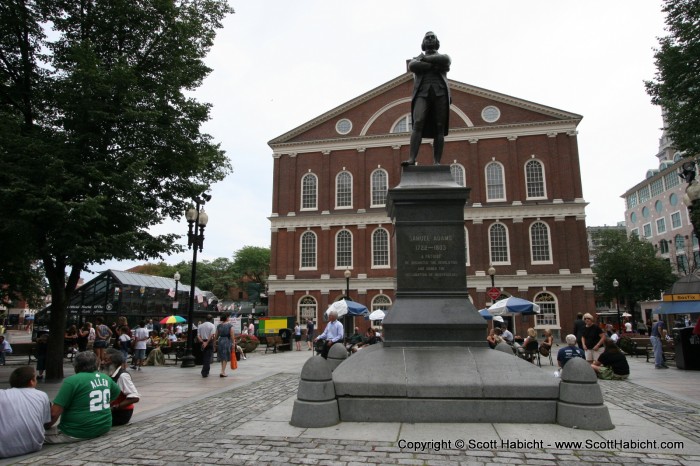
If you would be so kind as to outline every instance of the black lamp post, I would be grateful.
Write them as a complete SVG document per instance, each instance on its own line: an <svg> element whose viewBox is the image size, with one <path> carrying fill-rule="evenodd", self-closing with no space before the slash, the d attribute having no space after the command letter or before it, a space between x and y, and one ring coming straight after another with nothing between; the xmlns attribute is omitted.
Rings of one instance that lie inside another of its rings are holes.
<svg viewBox="0 0 700 466"><path fill-rule="evenodd" d="M495 279L496 271L494 267L492 266L490 266L487 272L490 277L491 281L491 287L494 288L495 288Z"/></svg>
<svg viewBox="0 0 700 466"><path fill-rule="evenodd" d="M175 291L173 299L173 314L175 314L177 309L178 309L178 296L177 298L178 290L178 285L181 277L179 273L179 272L176 271L173 278L174 278L175 282Z"/></svg>
<svg viewBox="0 0 700 466"><path fill-rule="evenodd" d="M622 333L622 326L620 309L619 304L619 283L617 279L613 279L613 286L615 290L616 298L617 311L618 329L619 332Z"/></svg>
<svg viewBox="0 0 700 466"><path fill-rule="evenodd" d="M196 207L190 207L185 214L188 224L188 248L193 249L193 254L188 314L187 323L188 327L185 354L182 361L181 367L194 367L196 363L192 354L193 342L192 328L194 307L194 300L196 277L197 251L202 251L203 247L204 236L203 232L208 222L208 217L203 207L206 202L210 201L211 196L203 193L200 197L194 199Z"/></svg>
<svg viewBox="0 0 700 466"><path fill-rule="evenodd" d="M700 242L700 202L696 202L700 200L700 184L695 180L696 174L696 166L695 161L689 161L682 164L682 172L678 175L685 180L688 184L686 188L686 195L683 200L689 211L690 220L696 237Z"/></svg>

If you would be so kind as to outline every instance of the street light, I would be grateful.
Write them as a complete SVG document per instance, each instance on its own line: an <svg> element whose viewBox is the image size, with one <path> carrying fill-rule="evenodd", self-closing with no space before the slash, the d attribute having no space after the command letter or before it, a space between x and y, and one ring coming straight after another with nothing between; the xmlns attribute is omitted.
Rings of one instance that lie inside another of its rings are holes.
<svg viewBox="0 0 700 466"><path fill-rule="evenodd" d="M349 289L350 291L349 285L351 274L351 270L350 272L349 268L346 268L345 272L344 270L344 276L346 280L346 295L345 295L347 300L351 300L349 296Z"/></svg>
<svg viewBox="0 0 700 466"><path fill-rule="evenodd" d="M178 285L181 277L179 273L179 272L176 271L173 278L174 278L175 282L175 291L173 299L173 314L177 313L176 312L176 309L178 309L178 300L177 296L178 290Z"/></svg>
<svg viewBox="0 0 700 466"><path fill-rule="evenodd" d="M696 237L700 240L700 203L696 202L696 201L700 200L700 184L695 180L696 170L695 161L689 161L682 164L682 172L678 175L688 183L683 201L686 205L689 211L690 220Z"/></svg>
<svg viewBox="0 0 700 466"><path fill-rule="evenodd" d="M622 327L620 310L619 303L619 283L617 279L613 279L613 286L615 290L616 298L617 310L618 330L622 335Z"/></svg>
<svg viewBox="0 0 700 466"><path fill-rule="evenodd" d="M491 282L491 287L494 288L495 286L495 279L496 271L494 267L492 266L490 266L487 271L488 275L490 276Z"/></svg>
<svg viewBox="0 0 700 466"><path fill-rule="evenodd" d="M188 248L193 250L190 293L189 299L188 320L187 318L188 327L185 354L182 361L181 367L195 367L194 355L192 355L193 341L192 329L194 306L194 300L196 277L197 251L202 251L204 238L204 230L208 222L208 217L203 207L206 202L210 201L211 196L207 194L203 194L198 198L193 198L197 207L191 207L186 211L185 216L188 223Z"/></svg>

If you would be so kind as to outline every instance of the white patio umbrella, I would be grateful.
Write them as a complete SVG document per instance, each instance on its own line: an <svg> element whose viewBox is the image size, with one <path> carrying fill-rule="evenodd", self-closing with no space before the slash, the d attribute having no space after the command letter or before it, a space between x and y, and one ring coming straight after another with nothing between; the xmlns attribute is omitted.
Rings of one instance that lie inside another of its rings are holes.
<svg viewBox="0 0 700 466"><path fill-rule="evenodd" d="M381 320L385 317L385 313L383 310L379 309L374 311L369 315L369 320Z"/></svg>

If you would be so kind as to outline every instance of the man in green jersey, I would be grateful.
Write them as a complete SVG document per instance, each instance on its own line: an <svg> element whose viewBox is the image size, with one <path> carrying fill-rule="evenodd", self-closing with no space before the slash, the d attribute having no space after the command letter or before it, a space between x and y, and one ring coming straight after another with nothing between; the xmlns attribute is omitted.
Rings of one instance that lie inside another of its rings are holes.
<svg viewBox="0 0 700 466"><path fill-rule="evenodd" d="M112 417L110 405L111 400L116 398L120 392L118 385L107 375L98 372L96 354L90 351L86 351L77 354L74 359L74 366L76 374L65 379L51 407L51 427L57 422L60 415L61 421L57 428L50 429L46 434L45 443L69 443L97 437L107 433L112 425Z"/></svg>

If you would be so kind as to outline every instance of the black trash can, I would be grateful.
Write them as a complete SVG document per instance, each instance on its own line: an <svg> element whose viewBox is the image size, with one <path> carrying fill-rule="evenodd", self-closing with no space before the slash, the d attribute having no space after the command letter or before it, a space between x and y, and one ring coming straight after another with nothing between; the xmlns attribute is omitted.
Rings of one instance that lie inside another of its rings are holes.
<svg viewBox="0 0 700 466"><path fill-rule="evenodd" d="M674 345L676 368L686 370L700 370L700 336L692 335L693 327L686 327L684 328L672 328L673 334Z"/></svg>
<svg viewBox="0 0 700 466"><path fill-rule="evenodd" d="M291 340L293 332L292 329L286 328L284 328L279 330L278 335L281 337L283 345L290 345L285 347L284 349L289 348L291 351L292 347L292 340ZM282 350L282 348L279 349Z"/></svg>

